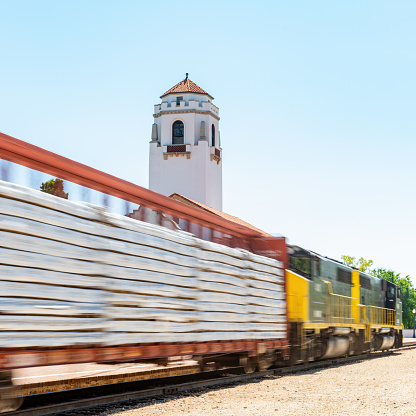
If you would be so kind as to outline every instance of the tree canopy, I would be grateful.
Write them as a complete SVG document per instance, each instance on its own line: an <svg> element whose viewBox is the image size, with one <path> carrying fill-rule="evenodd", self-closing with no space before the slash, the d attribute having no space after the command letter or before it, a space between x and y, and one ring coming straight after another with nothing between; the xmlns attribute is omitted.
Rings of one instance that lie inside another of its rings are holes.
<svg viewBox="0 0 416 416"><path fill-rule="evenodd" d="M363 272L364 272L373 265L373 261L371 260L367 260L362 257L357 260L355 259L357 258L347 255L346 255L341 256L341 257L345 265L356 268Z"/></svg>
<svg viewBox="0 0 416 416"><path fill-rule="evenodd" d="M368 270L373 264L373 260L367 260L362 257L356 261L355 257L345 255L341 257L344 264L350 267L355 267L361 271L366 272L381 279L384 279L400 286L403 316L403 324L405 328L413 328L413 314L412 310L416 308L416 291L409 276L402 277L400 273L396 273L395 271L382 268L379 268Z"/></svg>
<svg viewBox="0 0 416 416"><path fill-rule="evenodd" d="M66 199L68 199L68 193L64 193L64 184L62 180L60 179L52 179L48 181L41 184L40 189L43 193L44 192Z"/></svg>

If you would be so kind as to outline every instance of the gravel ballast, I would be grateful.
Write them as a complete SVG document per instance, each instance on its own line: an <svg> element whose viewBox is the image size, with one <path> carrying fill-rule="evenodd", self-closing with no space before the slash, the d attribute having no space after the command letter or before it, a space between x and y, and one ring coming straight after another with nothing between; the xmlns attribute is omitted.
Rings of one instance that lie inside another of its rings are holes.
<svg viewBox="0 0 416 416"><path fill-rule="evenodd" d="M205 388L161 398L145 400L138 402L108 406L106 411L98 414L102 416L150 416L161 415L165 416L184 415L209 416L216 415L256 415L260 416L277 415L416 415L416 349L402 351L386 356L328 368L317 369L290 375L264 377L245 383L216 388Z"/></svg>

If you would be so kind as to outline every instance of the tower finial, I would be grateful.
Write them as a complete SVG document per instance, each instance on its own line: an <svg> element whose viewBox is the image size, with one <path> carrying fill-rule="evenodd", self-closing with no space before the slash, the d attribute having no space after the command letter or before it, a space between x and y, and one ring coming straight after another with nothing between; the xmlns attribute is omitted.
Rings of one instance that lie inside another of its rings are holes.
<svg viewBox="0 0 416 416"><path fill-rule="evenodd" d="M188 79L188 75L190 74L186 73L186 79Z"/></svg>

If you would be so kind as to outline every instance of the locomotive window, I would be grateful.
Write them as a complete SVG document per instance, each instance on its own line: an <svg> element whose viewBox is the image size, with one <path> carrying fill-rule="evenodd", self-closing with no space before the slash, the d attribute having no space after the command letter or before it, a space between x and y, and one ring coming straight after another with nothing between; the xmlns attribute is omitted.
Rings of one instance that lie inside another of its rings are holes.
<svg viewBox="0 0 416 416"><path fill-rule="evenodd" d="M297 257L291 256L290 259L290 268L295 271L302 275L309 277L311 276L311 265L310 258L308 257Z"/></svg>
<svg viewBox="0 0 416 416"><path fill-rule="evenodd" d="M371 282L370 278L366 277L367 276L360 275L360 283L361 287L367 289L371 290L372 286L371 287Z"/></svg>
<svg viewBox="0 0 416 416"><path fill-rule="evenodd" d="M338 268L337 271L337 280L344 283L351 284L352 284L351 273L350 271L344 269Z"/></svg>
<svg viewBox="0 0 416 416"><path fill-rule="evenodd" d="M391 285L388 289L387 293L387 297L390 298L394 298L395 294L395 288L392 286Z"/></svg>
<svg viewBox="0 0 416 416"><path fill-rule="evenodd" d="M315 258L315 273L318 277L319 276L321 275L320 266L320 262L319 258Z"/></svg>

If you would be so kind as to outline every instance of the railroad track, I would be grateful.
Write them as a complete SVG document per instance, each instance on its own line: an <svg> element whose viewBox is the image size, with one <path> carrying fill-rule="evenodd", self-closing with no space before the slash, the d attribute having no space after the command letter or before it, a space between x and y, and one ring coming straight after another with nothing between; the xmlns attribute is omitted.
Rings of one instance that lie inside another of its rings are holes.
<svg viewBox="0 0 416 416"><path fill-rule="evenodd" d="M374 359L396 353L400 351L416 348L416 343L409 343L398 349L387 351L375 352L349 357L319 361L290 367L277 368L250 374L242 374L242 369L238 367L221 370L161 377L120 382L116 384L108 384L27 396L21 410L2 414L2 416L42 416L52 414L56 415L61 414L67 416L80 415L79 410L90 408L88 414L94 415L104 411L108 405L127 401L133 402L153 397L161 397L195 389L232 384L270 376L277 376L347 364L368 359ZM193 370L195 366L188 366Z"/></svg>

